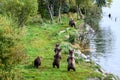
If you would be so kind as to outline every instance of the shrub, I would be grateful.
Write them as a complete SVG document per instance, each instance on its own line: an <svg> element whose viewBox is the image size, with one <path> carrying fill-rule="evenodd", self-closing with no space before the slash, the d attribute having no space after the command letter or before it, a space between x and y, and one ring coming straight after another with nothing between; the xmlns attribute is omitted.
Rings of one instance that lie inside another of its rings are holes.
<svg viewBox="0 0 120 80"><path fill-rule="evenodd" d="M0 17L0 71L2 71L2 73L1 72L0 74L2 74L2 78L4 80L9 80L7 79L12 80L14 80L10 78L14 76L10 76L12 75L11 72L14 67L23 60L25 56L24 51L24 46L22 44L20 38L21 38L20 34L22 34L19 32L22 32L14 27L16 25L14 24L13 24L11 19L9 19L6 17L0 15L1 19Z"/></svg>
<svg viewBox="0 0 120 80"><path fill-rule="evenodd" d="M84 59L83 58L79 58L74 61L78 64L79 64L79 63L84 61Z"/></svg>
<svg viewBox="0 0 120 80"><path fill-rule="evenodd" d="M1 6L0 13L3 14L8 14L6 15L12 18L13 18L14 22L15 22L19 25L18 26L22 27L27 21L29 18L30 20L30 17L35 15L36 14L37 14L38 7L37 0L0 0L0 8Z"/></svg>
<svg viewBox="0 0 120 80"><path fill-rule="evenodd" d="M74 29L70 31L72 32L69 33L69 37L68 41L73 44L74 44L78 34L78 31Z"/></svg>
<svg viewBox="0 0 120 80"><path fill-rule="evenodd" d="M75 41L76 35L73 33L71 33L69 39L67 40L71 43L74 43Z"/></svg>
<svg viewBox="0 0 120 80"><path fill-rule="evenodd" d="M69 49L71 49L72 48L69 43L65 42L62 42L60 46L62 49L62 53L68 54Z"/></svg>
<svg viewBox="0 0 120 80"><path fill-rule="evenodd" d="M73 12L73 13L77 12L77 7L75 6L71 6L69 10L69 12Z"/></svg>

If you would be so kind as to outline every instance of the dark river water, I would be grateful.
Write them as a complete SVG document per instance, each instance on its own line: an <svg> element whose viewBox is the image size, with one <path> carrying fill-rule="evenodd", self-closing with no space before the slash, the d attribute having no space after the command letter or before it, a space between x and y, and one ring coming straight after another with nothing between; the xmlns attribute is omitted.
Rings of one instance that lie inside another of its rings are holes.
<svg viewBox="0 0 120 80"><path fill-rule="evenodd" d="M103 8L103 15L102 15L103 17L100 22L99 24L100 26L100 31L98 31L95 37L95 38L90 41L90 45L93 50L91 51L92 55L92 59L93 59L102 66L103 69L108 72L118 75L120 78L120 0L113 0L112 4L110 8L107 7ZM108 14L111 13L111 18L108 17Z"/></svg>

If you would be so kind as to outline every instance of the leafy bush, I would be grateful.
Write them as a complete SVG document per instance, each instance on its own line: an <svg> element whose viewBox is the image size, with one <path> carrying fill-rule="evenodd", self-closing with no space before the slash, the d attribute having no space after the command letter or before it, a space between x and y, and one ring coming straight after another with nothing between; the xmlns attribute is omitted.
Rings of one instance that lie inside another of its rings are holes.
<svg viewBox="0 0 120 80"><path fill-rule="evenodd" d="M74 43L75 41L76 35L73 33L71 33L68 41L71 43Z"/></svg>
<svg viewBox="0 0 120 80"><path fill-rule="evenodd" d="M115 80L114 77L114 75L113 74L109 74L103 79L106 80ZM117 79L116 78L116 80L117 80Z"/></svg>
<svg viewBox="0 0 120 80"><path fill-rule="evenodd" d="M85 22L91 26L95 31L98 30L99 26L99 22L100 22L102 15L101 17L102 9L101 8L96 6L93 6L89 9L88 9L85 15L86 17L85 18Z"/></svg>
<svg viewBox="0 0 120 80"><path fill-rule="evenodd" d="M1 19L0 17L0 71L2 71L2 73L1 72L0 74L2 74L2 78L4 80L9 80L7 79L12 80L14 79L11 79L11 74L12 76L11 72L14 67L23 60L25 56L24 51L24 47L22 43L21 44L20 39L22 35L20 37L21 31L17 29L14 27L15 25L16 24L12 23L12 20L7 18L8 17L1 16L0 14Z"/></svg>
<svg viewBox="0 0 120 80"><path fill-rule="evenodd" d="M50 17L47 6L46 1L42 0L38 0L38 12L40 13L42 18L44 18L49 19Z"/></svg>
<svg viewBox="0 0 120 80"><path fill-rule="evenodd" d="M62 49L62 53L68 54L69 49L71 49L72 48L69 43L65 42L62 42L60 46Z"/></svg>
<svg viewBox="0 0 120 80"><path fill-rule="evenodd" d="M19 25L17 26L21 26L21 27L26 23L29 18L30 20L30 17L35 15L36 14L37 14L38 7L37 0L0 0L0 8L1 6L0 13L2 14L6 14L10 17L13 18L14 22L15 22Z"/></svg>
<svg viewBox="0 0 120 80"><path fill-rule="evenodd" d="M68 41L73 44L74 44L78 34L78 31L74 29L70 31L72 32L69 33L69 37Z"/></svg>
<svg viewBox="0 0 120 80"><path fill-rule="evenodd" d="M76 58L75 61L78 65L79 63L84 61L84 58L78 56L80 55L76 54L75 55Z"/></svg>
<svg viewBox="0 0 120 80"><path fill-rule="evenodd" d="M69 12L73 12L73 13L77 12L77 7L75 6L71 6L69 10Z"/></svg>
<svg viewBox="0 0 120 80"><path fill-rule="evenodd" d="M62 13L68 13L69 12L69 8L68 4L64 3L63 2L62 11L61 9Z"/></svg>
<svg viewBox="0 0 120 80"><path fill-rule="evenodd" d="M84 61L84 59L83 58L79 58L74 61L77 63L77 64Z"/></svg>

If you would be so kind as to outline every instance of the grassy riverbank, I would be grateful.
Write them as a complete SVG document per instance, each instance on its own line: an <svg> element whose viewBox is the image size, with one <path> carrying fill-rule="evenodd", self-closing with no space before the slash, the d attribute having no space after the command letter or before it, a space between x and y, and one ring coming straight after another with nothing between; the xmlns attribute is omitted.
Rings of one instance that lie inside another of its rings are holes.
<svg viewBox="0 0 120 80"><path fill-rule="evenodd" d="M54 68L52 68L52 65L54 53L54 47L56 43L60 43L63 44L67 42L64 36L69 33L70 30L74 30L72 27L68 32L60 35L58 35L58 32L62 31L60 30L64 30L68 27L69 27L67 21L68 18L67 18L63 20L63 23L59 24L55 23L53 24L49 24L51 23L46 24L32 23L27 25L25 29L26 33L26 34L23 38L23 43L24 43L27 56L27 57L22 64L16 67L21 72L22 78L22 79L29 80L87 80L87 78L101 77L101 74L96 72L95 71L96 66L92 65L91 63L87 63L83 61L82 61L78 64L76 64L76 71L67 71L67 54L62 53L62 58L60 66L60 69ZM37 69L36 69L33 67L33 63L34 59L38 56L42 56L42 62L41 66ZM83 21L84 20L79 20L77 24L78 25L82 23Z"/></svg>

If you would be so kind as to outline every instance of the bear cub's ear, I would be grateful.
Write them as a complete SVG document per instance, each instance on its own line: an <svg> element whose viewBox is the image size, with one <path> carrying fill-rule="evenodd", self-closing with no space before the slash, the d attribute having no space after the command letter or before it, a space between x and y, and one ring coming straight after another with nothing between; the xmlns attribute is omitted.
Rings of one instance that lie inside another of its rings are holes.
<svg viewBox="0 0 120 80"><path fill-rule="evenodd" d="M59 47L60 44L56 43L56 45L54 46Z"/></svg>

